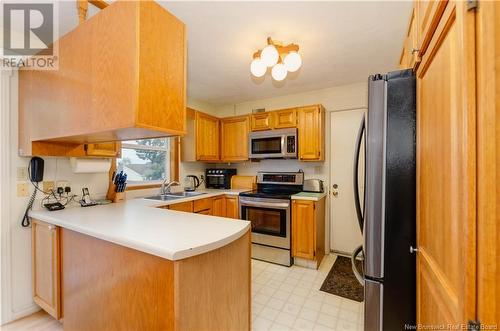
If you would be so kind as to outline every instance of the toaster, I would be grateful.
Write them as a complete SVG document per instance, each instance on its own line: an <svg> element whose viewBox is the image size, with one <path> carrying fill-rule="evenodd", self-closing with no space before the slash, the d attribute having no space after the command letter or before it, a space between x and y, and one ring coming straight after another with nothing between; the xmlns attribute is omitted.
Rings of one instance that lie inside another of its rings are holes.
<svg viewBox="0 0 500 331"><path fill-rule="evenodd" d="M324 192L324 188L323 181L319 179L306 179L305 181L304 179L303 190L305 192L309 192L322 193Z"/></svg>

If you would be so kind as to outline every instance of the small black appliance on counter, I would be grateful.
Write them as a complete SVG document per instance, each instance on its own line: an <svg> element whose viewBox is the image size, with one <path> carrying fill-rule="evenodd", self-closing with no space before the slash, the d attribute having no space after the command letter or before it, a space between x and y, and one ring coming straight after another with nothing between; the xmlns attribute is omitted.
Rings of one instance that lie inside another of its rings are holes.
<svg viewBox="0 0 500 331"><path fill-rule="evenodd" d="M213 189L231 189L231 177L236 174L236 169L206 169L205 173L206 175L206 188Z"/></svg>

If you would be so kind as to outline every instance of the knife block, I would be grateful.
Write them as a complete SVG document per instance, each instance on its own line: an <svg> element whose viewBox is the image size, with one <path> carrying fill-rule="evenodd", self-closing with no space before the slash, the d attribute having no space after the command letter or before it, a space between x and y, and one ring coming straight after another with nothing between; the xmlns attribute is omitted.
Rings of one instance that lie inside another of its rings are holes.
<svg viewBox="0 0 500 331"><path fill-rule="evenodd" d="M114 202L121 202L125 200L126 198L125 192L116 192L114 183L111 181L110 180L107 193L106 198Z"/></svg>

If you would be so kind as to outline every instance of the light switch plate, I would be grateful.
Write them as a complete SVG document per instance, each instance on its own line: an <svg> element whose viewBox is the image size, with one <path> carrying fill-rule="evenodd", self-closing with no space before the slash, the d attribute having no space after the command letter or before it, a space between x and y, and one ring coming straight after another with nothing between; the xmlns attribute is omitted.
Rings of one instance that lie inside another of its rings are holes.
<svg viewBox="0 0 500 331"><path fill-rule="evenodd" d="M22 183L18 183L17 186L17 197L28 197L29 193L28 187L28 183L26 182Z"/></svg>
<svg viewBox="0 0 500 331"><path fill-rule="evenodd" d="M27 167L17 167L17 180L20 181L24 181L28 179L27 171Z"/></svg>

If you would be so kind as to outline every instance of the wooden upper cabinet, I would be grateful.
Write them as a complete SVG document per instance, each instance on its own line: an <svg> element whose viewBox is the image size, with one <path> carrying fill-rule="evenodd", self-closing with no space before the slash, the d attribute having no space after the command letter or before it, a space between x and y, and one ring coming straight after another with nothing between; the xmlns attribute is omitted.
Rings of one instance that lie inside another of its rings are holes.
<svg viewBox="0 0 500 331"><path fill-rule="evenodd" d="M58 227L33 219L32 222L32 267L33 297L34 301L43 309L52 316L57 319L61 319L61 295L60 270L61 266L60 261L60 233Z"/></svg>
<svg viewBox="0 0 500 331"><path fill-rule="evenodd" d="M315 253L315 240L314 242L315 234L315 210L314 201L300 200L293 200L292 205L292 256L308 259L314 259Z"/></svg>
<svg viewBox="0 0 500 331"><path fill-rule="evenodd" d="M292 128L297 126L297 110L296 108L292 108L290 109L278 110L273 112L274 114L274 128L278 129L285 128Z"/></svg>
<svg viewBox="0 0 500 331"><path fill-rule="evenodd" d="M417 20L416 15L418 10L414 7L411 14L404 43L399 65L401 69L414 68L419 59L418 45L417 38Z"/></svg>
<svg viewBox="0 0 500 331"><path fill-rule="evenodd" d="M186 33L184 24L154 1L116 1L58 40L58 70L19 70L19 154L24 155L39 154L32 149L32 142L38 142L39 151L50 154L47 148L43 149L43 143L56 144L55 150L62 150L68 155L69 151L80 150L78 146L85 144L185 134L186 90Z"/></svg>
<svg viewBox="0 0 500 331"><path fill-rule="evenodd" d="M224 162L235 162L248 160L249 157L248 152L248 136L250 128L250 117L246 115L244 116L240 116L221 119L221 160Z"/></svg>
<svg viewBox="0 0 500 331"><path fill-rule="evenodd" d="M434 32L439 22L445 8L448 2L447 0L442 1L429 0L425 1L415 1L415 7L414 12L416 16L417 23L416 26L416 36L417 40L416 47L418 50L419 56L422 57L426 52Z"/></svg>
<svg viewBox="0 0 500 331"><path fill-rule="evenodd" d="M121 142L111 142L107 143L86 144L86 152L87 156L106 157L120 157L121 153Z"/></svg>
<svg viewBox="0 0 500 331"><path fill-rule="evenodd" d="M200 112L196 112L195 128L196 160L201 161L219 161L220 159L219 137L220 133L219 123L220 123L219 119L213 116Z"/></svg>
<svg viewBox="0 0 500 331"><path fill-rule="evenodd" d="M325 111L323 106L319 105L313 105L315 106L302 107L298 108L297 112L298 114L298 149L299 159L303 161L324 161L324 141Z"/></svg>
<svg viewBox="0 0 500 331"><path fill-rule="evenodd" d="M272 112L263 112L259 113L251 114L251 130L253 131L268 130L273 129L274 121L273 122L274 117L274 113Z"/></svg>

